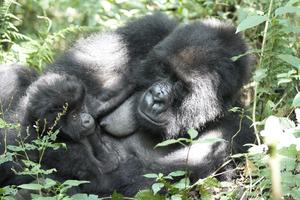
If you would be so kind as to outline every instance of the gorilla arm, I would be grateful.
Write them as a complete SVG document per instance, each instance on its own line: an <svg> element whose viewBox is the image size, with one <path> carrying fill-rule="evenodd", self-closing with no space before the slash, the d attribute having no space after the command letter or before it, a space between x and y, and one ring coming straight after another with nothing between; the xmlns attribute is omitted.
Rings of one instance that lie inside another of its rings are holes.
<svg viewBox="0 0 300 200"><path fill-rule="evenodd" d="M135 97L131 97L116 110L105 118L104 117L105 125L104 129L111 135L116 136L123 136L130 132L129 130L135 130L133 134L127 137L125 137L121 144L126 147L120 151L127 151L124 153L133 152L137 156L140 162L144 163L144 168L142 171L145 173L155 172L156 173L160 172L167 173L178 170L185 170L187 169L191 171L191 176L195 181L199 178L205 177L216 171L229 157L232 149L234 150L242 146L253 141L251 137L252 133L247 127L247 122L243 120L241 128L239 123L241 121L237 115L231 114L230 115L208 124L204 130L200 131L197 140L200 141L186 146L182 146L178 144L171 145L154 149L154 147L157 143L161 142L161 138L155 136L159 135L154 135L137 126L140 126L133 117L134 108L132 102ZM122 127L123 119L130 122L135 121L134 123L128 123L125 127L127 128ZM216 138L221 139L221 141L213 142L207 138Z"/></svg>

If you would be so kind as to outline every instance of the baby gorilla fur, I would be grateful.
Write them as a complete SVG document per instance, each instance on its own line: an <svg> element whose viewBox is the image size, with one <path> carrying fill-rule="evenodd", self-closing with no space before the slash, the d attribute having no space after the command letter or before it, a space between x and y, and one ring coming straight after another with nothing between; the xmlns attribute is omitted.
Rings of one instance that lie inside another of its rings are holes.
<svg viewBox="0 0 300 200"><path fill-rule="evenodd" d="M66 144L67 149L60 148L56 150L51 148L46 150L41 165L47 169L54 168L58 171L52 175L55 177L68 177L80 180L87 180L94 184L100 182L100 176L105 168L99 160L107 158L96 159L97 154L103 151L103 145L99 144L100 140L98 137L99 132L93 118L87 113L86 100L86 93L84 85L75 77L68 75L61 75L52 73L48 73L42 76L29 87L25 96L21 98L16 107L9 112L7 121L11 123L20 123L21 127L20 136L17 130L9 129L5 137L4 135L6 130L1 129L1 146L1 153L5 152L4 143L8 145L17 145L20 140L29 143L35 140L39 137L52 134L57 130L59 131L55 142L62 142ZM1 178L0 179L0 186L25 183L31 180L30 177L19 176L14 174L10 169L13 168L19 170L22 165L22 156L18 156L16 161L4 163L0 167ZM37 162L39 158L38 151L25 152L29 155L30 160ZM92 192L87 189L85 192ZM81 187L86 188L86 184Z"/></svg>

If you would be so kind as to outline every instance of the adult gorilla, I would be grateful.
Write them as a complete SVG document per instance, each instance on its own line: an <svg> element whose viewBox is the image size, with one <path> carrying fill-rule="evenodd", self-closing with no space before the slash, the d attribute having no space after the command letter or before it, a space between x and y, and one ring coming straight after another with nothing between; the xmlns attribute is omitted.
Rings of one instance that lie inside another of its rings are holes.
<svg viewBox="0 0 300 200"><path fill-rule="evenodd" d="M228 109L235 105L240 88L248 79L250 73L249 56L244 56L234 62L231 57L245 53L247 48L240 35L235 34L235 28L229 25L213 19L202 21L178 27L168 36L155 46L138 68L133 71L140 92L128 100L112 113L102 120L101 125L109 134L103 136L104 143L112 148L119 157L119 168L110 174L119 173L120 180L110 181L115 184L111 187L127 195L131 195L150 185L151 181L141 176L146 173L160 172L167 173L176 170L189 170L193 181L207 176L219 168L232 152L245 152L244 144L254 142L254 137L248 121L242 121L237 114L229 113ZM185 133L192 127L196 128L199 133L198 140L210 137L218 137L225 140L214 144L202 143L197 143L187 147L183 147L177 144L162 148L154 149L155 145L164 138L186 137ZM131 129L136 131L130 137L114 139L111 135L119 136L122 131L122 119L131 120L133 115L136 122ZM186 156L189 155L188 162Z"/></svg>

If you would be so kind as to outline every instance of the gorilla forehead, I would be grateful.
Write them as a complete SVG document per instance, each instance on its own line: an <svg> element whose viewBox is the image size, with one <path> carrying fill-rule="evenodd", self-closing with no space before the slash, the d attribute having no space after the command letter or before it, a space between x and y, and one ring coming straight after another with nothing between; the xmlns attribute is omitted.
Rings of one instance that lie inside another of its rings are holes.
<svg viewBox="0 0 300 200"><path fill-rule="evenodd" d="M27 93L27 98L26 96L27 102L31 104L28 106L32 112L33 117L34 115L44 113L41 111L47 111L47 109L53 108L61 109L67 102L68 106L68 109L72 109L76 106L81 105L84 99L85 95L85 88L83 84L79 80L72 76L68 75L63 75L51 73L47 73L42 76L29 87Z"/></svg>
<svg viewBox="0 0 300 200"><path fill-rule="evenodd" d="M221 79L226 82L224 85L228 84L234 88L233 94L247 80L250 69L249 60L249 56L244 56L234 62L230 59L233 57L244 53L247 51L247 47L240 35L235 33L235 28L229 24L223 23L218 20L213 19L209 19L202 22L195 22L191 24L178 27L165 39L157 45L155 46L153 51L156 57L161 60L166 64L170 71L169 75L175 74L177 78L185 82L190 86L195 86L199 81L203 75L214 76L217 81Z"/></svg>

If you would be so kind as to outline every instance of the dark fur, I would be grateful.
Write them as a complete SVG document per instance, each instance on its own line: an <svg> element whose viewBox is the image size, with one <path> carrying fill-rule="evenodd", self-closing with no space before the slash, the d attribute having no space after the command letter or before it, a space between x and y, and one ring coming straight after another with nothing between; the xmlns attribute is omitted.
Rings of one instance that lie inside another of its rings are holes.
<svg viewBox="0 0 300 200"><path fill-rule="evenodd" d="M76 78L68 75L62 75L49 73L42 76L29 87L25 96L21 98L15 109L12 109L8 115L8 122L13 123L21 123L20 135L16 129L1 130L0 140L1 144L0 154L4 153L4 139L7 145L18 145L19 139L29 143L36 139L49 134L49 131L54 132L59 129L57 141L66 143L67 149L62 148L57 150L47 149L42 160L42 164L44 168L56 168L58 172L53 175L56 177L67 177L71 179L88 180L95 184L99 182L101 174L105 168L97 158L96 160L97 153L100 153L104 147L100 144L99 131L95 125L92 118L82 117L88 115L86 112L85 100L86 96L85 88L81 82ZM0 170L1 175L0 186L11 184L21 184L30 181L31 177L17 176L10 170L13 167L20 171L22 164L22 155L13 162L8 162L1 165ZM34 151L26 152L32 161L38 162L38 152ZM64 114L58 118L59 113ZM86 192L90 192L87 188Z"/></svg>
<svg viewBox="0 0 300 200"><path fill-rule="evenodd" d="M64 72L68 74L73 75L82 80L87 88L87 92L97 98L98 102L93 103L98 104L98 108L93 115L96 117L99 115L104 115L111 111L119 105L134 92L135 85L131 81L131 69L136 68L139 63L153 47L171 32L175 28L176 23L163 14L158 13L134 20L113 32L99 33L90 36L80 40L53 64L48 70L58 72Z"/></svg>
<svg viewBox="0 0 300 200"><path fill-rule="evenodd" d="M5 113L10 108L14 108L19 99L25 94L26 90L31 83L37 79L38 75L36 71L34 69L17 64L4 64L0 66L0 105L1 111Z"/></svg>
<svg viewBox="0 0 300 200"><path fill-rule="evenodd" d="M249 56L244 56L234 62L230 58L245 53L248 49L239 34L235 34L235 28L229 25L213 19L204 21L178 27L167 37L157 45L154 48L148 55L142 66L135 70L137 82L142 90L150 88L155 84L168 84L172 87L170 91L171 95L167 94L168 103L172 105L165 105L165 111L156 116L155 120L160 121L167 120L167 125L159 128L166 138L177 137L181 133L185 133L188 128L193 127L197 129L205 127L206 123L217 120L225 115L228 110L235 104L236 98L242 85L247 81L250 73ZM137 117L144 121L143 117Z"/></svg>
<svg viewBox="0 0 300 200"><path fill-rule="evenodd" d="M249 57L245 56L234 62L230 58L247 52L247 48L240 35L235 34L235 28L229 25L216 20L205 20L176 28L172 33L154 47L139 67L133 70L140 93L127 101L133 101L133 103L126 102L115 111L103 119L105 130L114 135L114 130L121 131L120 120L126 119L130 121L132 111L137 118L131 120L137 120L130 129L137 129L135 133L123 139L121 143L116 145L117 140L108 135L103 136L106 143L113 143L118 152L122 152L120 160L127 160L133 156L137 158L130 165L120 162L119 170L129 171L129 167L139 166L123 183L114 187L121 192L127 195L132 195L139 190L151 186L151 181L141 176L146 173L161 172L166 174L176 170L190 170L192 182L205 177L217 170L228 158L231 153L244 152L247 148L242 145L254 142L254 136L249 121L240 119L238 114L229 113L228 109L236 105L237 95L242 86L248 79L250 71ZM154 149L154 145L161 141L161 137L166 138L187 137L187 130L192 127L197 129L199 133L197 139L204 139L208 137L217 137L225 140L214 143L196 143L192 145L189 154L188 164L186 164L186 157L188 153L188 147L183 147L179 145L171 145L167 147ZM227 178L226 174L219 178Z"/></svg>

